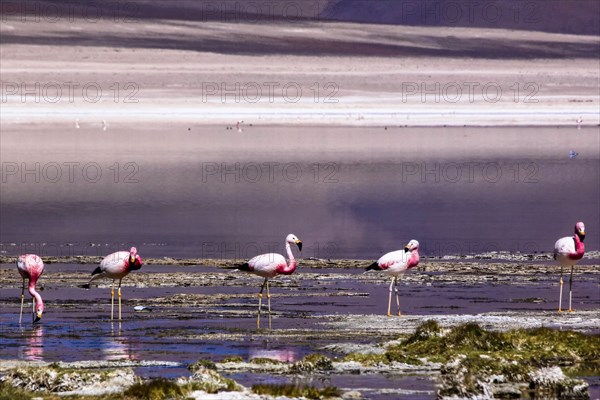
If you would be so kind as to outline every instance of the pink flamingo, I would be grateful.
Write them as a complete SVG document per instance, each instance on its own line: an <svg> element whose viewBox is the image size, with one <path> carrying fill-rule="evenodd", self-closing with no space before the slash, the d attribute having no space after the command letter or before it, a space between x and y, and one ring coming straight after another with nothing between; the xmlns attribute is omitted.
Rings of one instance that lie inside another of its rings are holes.
<svg viewBox="0 0 600 400"><path fill-rule="evenodd" d="M564 237L557 240L554 249L554 259L559 261L561 265L560 287L559 304L558 313L562 312L563 273L563 268L570 265L571 269L569 284L569 312L573 312L572 305L572 280L574 265L584 256L585 250L584 242L585 236L585 227L583 222L578 222L575 224L574 231L575 235L571 237Z"/></svg>
<svg viewBox="0 0 600 400"><path fill-rule="evenodd" d="M419 242L415 240L412 240L406 245L404 250L400 250L387 253L378 260L365 269L368 270L381 270L392 276L392 280L390 284L389 290L388 311L387 315L391 317L392 288L394 288L396 296L396 300L398 309L398 316L401 316L400 305L397 286L398 277L409 269L418 265L419 261L419 255L418 250L419 246Z"/></svg>
<svg viewBox="0 0 600 400"><path fill-rule="evenodd" d="M44 264L42 260L39 256L32 254L26 254L18 257L17 262L18 271L23 280L21 300L21 305L19 323L22 323L22 317L24 301L25 279L29 280L28 290L33 299L33 322L39 321L42 317L44 309L44 304L40 295L35 288L37 281L43 273L44 269Z"/></svg>
<svg viewBox="0 0 600 400"><path fill-rule="evenodd" d="M114 288L115 280L119 279L118 290L119 321L121 318L121 280L133 270L139 270L143 264L141 257L137 254L137 250L135 247L131 247L130 251L121 251L113 253L107 256L101 261L100 266L95 269L92 273L92 277L85 287L89 287L92 281L103 278L113 279L111 291L111 320L113 320L114 310Z"/></svg>
<svg viewBox="0 0 600 400"><path fill-rule="evenodd" d="M293 234L289 234L286 238L285 243L286 251L290 262L288 266L285 258L281 254L269 253L256 256L251 259L246 263L234 266L232 269L237 269L251 273L265 278L258 295L259 299L257 322L257 328L260 328L260 316L262 304L262 292L266 288L268 303L269 325L270 325L271 310L269 286L268 279L280 275L291 275L296 269L297 264L290 246L290 244L296 244L299 250L302 251L302 242Z"/></svg>

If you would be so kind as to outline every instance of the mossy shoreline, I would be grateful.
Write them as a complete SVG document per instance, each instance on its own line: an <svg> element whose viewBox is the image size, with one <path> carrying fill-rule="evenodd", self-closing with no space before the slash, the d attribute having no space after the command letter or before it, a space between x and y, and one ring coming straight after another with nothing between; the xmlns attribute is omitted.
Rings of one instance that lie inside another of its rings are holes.
<svg viewBox="0 0 600 400"><path fill-rule="evenodd" d="M217 393L224 391L243 391L248 395L266 395L313 399L340 398L342 392L336 388L296 387L292 385L253 385L252 389L248 389L219 374L235 371L255 372L285 375L318 375L360 373L383 373L409 371L433 371L438 383L437 398L559 398L588 399L588 384L577 376L600 376L600 337L572 331L562 331L545 328L507 330L502 332L486 330L473 322L445 329L432 319L420 325L412 334L403 336L391 342L377 344L377 351L357 351L330 357L315 352L292 364L269 359L256 358L245 361L240 357L226 357L220 362L201 360L191 365L192 377L175 380L157 379L145 381L134 375L130 369L68 369L55 364L44 367L17 367L6 372L0 385L0 399L28 399L41 395L46 399L58 398L57 394L108 382L117 388L114 392L88 396L74 394L73 398L108 400L115 398L134 399L186 399L194 392Z"/></svg>

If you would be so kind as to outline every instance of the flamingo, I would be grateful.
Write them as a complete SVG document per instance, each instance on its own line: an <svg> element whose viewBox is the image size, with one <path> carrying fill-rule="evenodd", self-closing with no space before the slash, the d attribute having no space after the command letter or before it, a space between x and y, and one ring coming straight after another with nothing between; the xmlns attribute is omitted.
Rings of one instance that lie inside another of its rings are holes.
<svg viewBox="0 0 600 400"><path fill-rule="evenodd" d="M574 265L583 257L585 250L584 242L585 236L585 227L583 222L578 222L575 224L574 231L575 235L571 237L564 237L557 240L554 249L554 259L560 262L561 267L560 286L559 304L558 313L562 312L563 273L563 268L570 265L571 269L569 284L569 307L568 312L572 312L572 280Z"/></svg>
<svg viewBox="0 0 600 400"><path fill-rule="evenodd" d="M44 264L42 260L39 256L32 254L25 254L18 257L17 262L17 269L23 280L21 300L21 305L19 323L22 323L22 317L24 301L25 279L29 280L28 290L33 299L33 322L39 321L42 317L44 309L44 304L40 295L35 288L37 281L43 273L44 268Z"/></svg>
<svg viewBox="0 0 600 400"><path fill-rule="evenodd" d="M285 246L289 261L289 266L286 260L282 255L274 253L270 253L259 255L254 257L244 264L237 265L231 268L252 273L265 278L258 295L259 300L257 322L257 328L260 328L260 318L262 303L262 293L266 286L268 305L269 322L270 324L271 311L270 296L268 279L280 275L292 275L296 269L297 264L290 246L290 244L296 244L299 250L302 251L302 242L293 234L288 234L285 240Z"/></svg>
<svg viewBox="0 0 600 400"><path fill-rule="evenodd" d="M138 255L136 247L131 247L130 251L118 251L107 256L101 261L100 266L95 269L92 273L92 277L85 287L89 288L91 282L97 279L106 278L112 279L111 298L111 320L113 320L114 310L114 288L115 280L119 279L118 290L119 321L121 318L121 285L122 279L126 276L133 270L139 270L143 264L142 258Z"/></svg>
<svg viewBox="0 0 600 400"><path fill-rule="evenodd" d="M401 316L399 299L397 287L398 276L419 264L419 255L418 250L419 246L419 242L415 240L411 240L405 247L404 250L400 250L387 253L378 260L365 269L368 271L371 270L381 270L392 276L392 280L390 284L389 290L388 311L387 315L391 317L392 287L395 290L397 306L398 308L397 315Z"/></svg>

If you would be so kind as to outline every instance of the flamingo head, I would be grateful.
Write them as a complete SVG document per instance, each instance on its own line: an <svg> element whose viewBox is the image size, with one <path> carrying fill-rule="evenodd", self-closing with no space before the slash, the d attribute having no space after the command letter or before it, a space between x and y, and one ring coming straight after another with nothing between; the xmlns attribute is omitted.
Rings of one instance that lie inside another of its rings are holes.
<svg viewBox="0 0 600 400"><path fill-rule="evenodd" d="M44 305L40 298L37 302L36 300L36 306L35 311L33 317L33 322L38 322L42 317L44 309Z"/></svg>
<svg viewBox="0 0 600 400"><path fill-rule="evenodd" d="M419 242L413 239L405 246L405 252L413 251L418 249L419 247Z"/></svg>
<svg viewBox="0 0 600 400"><path fill-rule="evenodd" d="M297 245L299 250L301 251L302 249L302 244L301 240L297 238L294 234L289 234L286 238L286 242L291 244L295 244Z"/></svg>
<svg viewBox="0 0 600 400"><path fill-rule="evenodd" d="M137 253L137 251L136 247L131 247L129 256L128 261L129 266L131 270L137 270L141 268L143 264L143 260L141 258Z"/></svg>
<svg viewBox="0 0 600 400"><path fill-rule="evenodd" d="M577 222L575 225L574 231L581 241L583 242L585 238L585 226L583 222Z"/></svg>

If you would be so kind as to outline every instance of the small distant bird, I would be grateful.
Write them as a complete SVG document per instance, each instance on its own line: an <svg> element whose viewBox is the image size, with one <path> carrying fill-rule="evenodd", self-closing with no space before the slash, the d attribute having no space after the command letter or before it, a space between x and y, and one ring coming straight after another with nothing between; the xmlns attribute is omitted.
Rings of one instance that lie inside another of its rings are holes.
<svg viewBox="0 0 600 400"><path fill-rule="evenodd" d="M575 150L570 150L569 154L569 158L572 159L576 158L576 157L580 154L574 151Z"/></svg>
<svg viewBox="0 0 600 400"><path fill-rule="evenodd" d="M577 128L579 130L581 130L581 126L583 122L583 120L581 116L576 120Z"/></svg>
<svg viewBox="0 0 600 400"><path fill-rule="evenodd" d="M560 284L559 304L558 313L562 312L563 271L564 266L570 266L571 270L569 284L569 312L573 312L572 305L572 284L573 270L576 263L583 258L585 251L584 241L585 237L585 227L583 222L578 222L575 224L574 231L575 235L571 237L563 237L556 241L554 248L554 259L560 262L561 267Z"/></svg>
<svg viewBox="0 0 600 400"><path fill-rule="evenodd" d="M260 328L260 316L262 304L262 292L266 288L268 303L269 325L270 326L271 307L270 302L270 296L268 279L280 275L290 275L295 272L297 264L290 246L291 244L295 244L301 252L303 243L293 233L286 236L285 245L286 250L289 260L289 265L282 255L274 253L270 253L259 255L251 259L247 262L230 268L248 272L265 278L258 295L259 299L257 322L257 328Z"/></svg>
<svg viewBox="0 0 600 400"><path fill-rule="evenodd" d="M108 123L104 120L102 120L102 127L103 131L107 131L108 127Z"/></svg>
<svg viewBox="0 0 600 400"><path fill-rule="evenodd" d="M404 250L400 250L387 253L378 260L365 269L368 271L371 270L380 270L392 276L392 280L389 287L388 311L387 315L391 317L392 288L395 290L397 306L397 315L401 316L400 305L397 287L396 287L399 276L408 270L418 265L419 261L419 255L418 251L419 247L419 242L415 240L411 240L405 247Z"/></svg>
<svg viewBox="0 0 600 400"><path fill-rule="evenodd" d="M237 126L237 131L241 133L242 131L243 133L242 124L244 123L243 119L242 121L237 121L236 128Z"/></svg>
<svg viewBox="0 0 600 400"><path fill-rule="evenodd" d="M77 118L75 121L75 127L76 129L80 129L79 119Z"/></svg>
<svg viewBox="0 0 600 400"><path fill-rule="evenodd" d="M89 288L92 281L103 278L113 279L111 291L111 320L114 320L114 288L115 280L119 279L118 290L119 321L121 318L121 285L122 279L134 270L139 270L143 264L142 258L138 255L136 247L131 247L130 251L121 251L113 253L107 256L101 261L100 266L95 269L92 273L92 277L85 287Z"/></svg>
<svg viewBox="0 0 600 400"><path fill-rule="evenodd" d="M17 262L17 269L23 280L21 300L21 305L19 323L22 323L22 317L24 301L25 279L29 279L28 290L33 299L33 322L39 321L42 317L44 309L44 304L40 295L35 288L37 281L43 273L44 269L44 264L42 260L39 256L32 254L26 254L18 257Z"/></svg>

